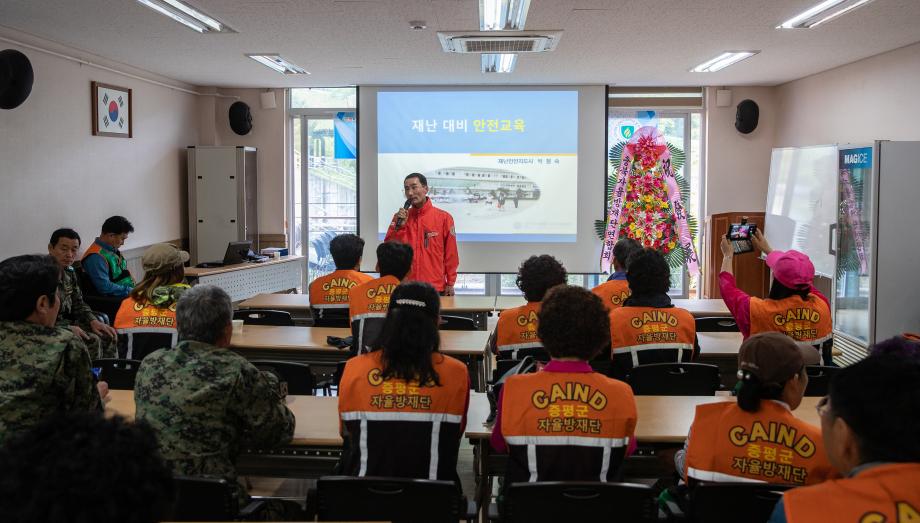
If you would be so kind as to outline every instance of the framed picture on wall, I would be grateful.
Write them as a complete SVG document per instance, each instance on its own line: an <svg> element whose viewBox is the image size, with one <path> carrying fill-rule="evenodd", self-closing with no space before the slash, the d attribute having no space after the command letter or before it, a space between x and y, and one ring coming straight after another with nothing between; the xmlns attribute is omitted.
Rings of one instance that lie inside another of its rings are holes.
<svg viewBox="0 0 920 523"><path fill-rule="evenodd" d="M92 81L91 85L92 99L92 135L100 136L132 138L133 132L132 89Z"/></svg>

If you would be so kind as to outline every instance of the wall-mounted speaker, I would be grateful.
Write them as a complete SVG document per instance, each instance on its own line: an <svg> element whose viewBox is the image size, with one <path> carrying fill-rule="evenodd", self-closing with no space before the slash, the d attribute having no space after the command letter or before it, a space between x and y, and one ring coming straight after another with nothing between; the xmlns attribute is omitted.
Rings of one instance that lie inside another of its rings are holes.
<svg viewBox="0 0 920 523"><path fill-rule="evenodd" d="M237 134L242 136L248 134L252 128L252 118L250 108L246 103L239 101L232 103L229 109L229 121L231 129Z"/></svg>
<svg viewBox="0 0 920 523"><path fill-rule="evenodd" d="M735 128L740 132L744 134L748 134L754 131L758 125L759 117L759 107L753 100L745 99L737 105Z"/></svg>
<svg viewBox="0 0 920 523"><path fill-rule="evenodd" d="M732 97L732 91L729 89L717 89L716 92L716 107L728 107L731 105Z"/></svg>
<svg viewBox="0 0 920 523"><path fill-rule="evenodd" d="M0 50L0 109L14 109L23 103L30 95L34 79L32 66L25 54L13 49Z"/></svg>

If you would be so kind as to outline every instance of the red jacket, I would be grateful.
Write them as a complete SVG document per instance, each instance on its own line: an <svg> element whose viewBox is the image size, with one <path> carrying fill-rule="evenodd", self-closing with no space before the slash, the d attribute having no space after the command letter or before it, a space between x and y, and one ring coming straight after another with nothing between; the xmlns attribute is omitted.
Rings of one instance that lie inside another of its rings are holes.
<svg viewBox="0 0 920 523"><path fill-rule="evenodd" d="M453 220L450 214L433 206L429 198L420 209L410 208L405 224L397 231L391 222L384 241L396 241L408 244L413 248L413 259L411 271L405 280L415 280L430 283L439 293L447 286L453 286L456 280L459 261Z"/></svg>

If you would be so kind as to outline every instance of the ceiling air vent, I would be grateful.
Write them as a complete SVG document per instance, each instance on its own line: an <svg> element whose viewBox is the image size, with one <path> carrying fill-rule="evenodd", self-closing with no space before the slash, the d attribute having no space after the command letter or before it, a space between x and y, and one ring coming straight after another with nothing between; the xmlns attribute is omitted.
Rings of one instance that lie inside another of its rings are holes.
<svg viewBox="0 0 920 523"><path fill-rule="evenodd" d="M537 31L517 32L505 31L498 33L491 30L491 32L439 32L438 37L444 51L452 53L474 53L478 54L487 53L530 53L550 51L555 49L563 31Z"/></svg>

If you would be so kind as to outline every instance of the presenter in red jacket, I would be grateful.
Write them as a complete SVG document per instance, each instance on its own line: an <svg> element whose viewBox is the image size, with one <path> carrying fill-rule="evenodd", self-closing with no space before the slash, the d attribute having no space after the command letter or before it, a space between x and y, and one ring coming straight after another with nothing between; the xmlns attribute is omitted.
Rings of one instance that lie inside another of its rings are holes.
<svg viewBox="0 0 920 523"><path fill-rule="evenodd" d="M453 296L459 261L453 219L449 213L434 206L428 196L428 186L426 177L418 173L411 173L404 180L404 189L408 207L401 209L394 215L384 240L406 243L411 246L414 252L411 272L406 279L426 282L432 285L441 295Z"/></svg>

